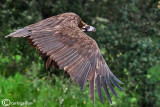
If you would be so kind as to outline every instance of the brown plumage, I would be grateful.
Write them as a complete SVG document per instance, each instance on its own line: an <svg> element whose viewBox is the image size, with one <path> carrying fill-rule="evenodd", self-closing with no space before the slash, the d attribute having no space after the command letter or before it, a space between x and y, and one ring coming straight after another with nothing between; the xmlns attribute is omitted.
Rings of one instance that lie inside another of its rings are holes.
<svg viewBox="0 0 160 107"><path fill-rule="evenodd" d="M76 83L80 85L82 91L87 79L89 82L90 96L93 102L96 102L94 101L95 91L95 86L96 88L98 93L99 98L103 104L102 88L103 88L106 95L110 102L112 103L111 98L108 91L108 88L109 88L112 93L117 97L118 97L113 88L112 87L111 83L117 87L117 88L122 89L116 82L123 84L118 78L116 78L107 65L95 41L84 33L84 31L95 31L94 27L88 25L83 22L79 16L74 13L66 13L51 17L36 23L15 31L15 32L10 34L5 37L26 37L29 43L30 44L36 48L36 49L42 57L46 62L46 68L48 69L51 64L53 64L54 68L57 64L61 70L62 69L63 69L68 72L71 77L74 81ZM96 86L95 85L96 82Z"/></svg>

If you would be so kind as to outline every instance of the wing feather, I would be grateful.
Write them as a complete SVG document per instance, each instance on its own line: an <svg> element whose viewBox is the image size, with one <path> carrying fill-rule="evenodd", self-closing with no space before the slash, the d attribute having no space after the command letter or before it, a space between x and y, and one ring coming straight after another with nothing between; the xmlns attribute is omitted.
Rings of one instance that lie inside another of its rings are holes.
<svg viewBox="0 0 160 107"><path fill-rule="evenodd" d="M77 52L74 52L72 53L66 57L62 60L57 63L60 65L65 64L68 60L72 60L72 58L78 55Z"/></svg>
<svg viewBox="0 0 160 107"><path fill-rule="evenodd" d="M32 34L29 38L33 40L33 41L37 41L35 40L43 38L49 37L48 38L52 36L54 34L51 32L43 31L39 32L41 31L38 31L30 33Z"/></svg>
<svg viewBox="0 0 160 107"><path fill-rule="evenodd" d="M46 62L46 69L48 69L51 64L53 60L49 57Z"/></svg>
<svg viewBox="0 0 160 107"><path fill-rule="evenodd" d="M46 41L46 39L39 41L34 42L33 46L34 45L43 46L46 44L47 44L51 43L57 40L55 39L49 39L48 37Z"/></svg>
<svg viewBox="0 0 160 107"><path fill-rule="evenodd" d="M73 72L75 72L74 75L74 82L77 83L78 83L77 80L78 80L77 76L78 77L80 73L84 68L84 67L87 63L87 61L85 59L80 66L79 65L78 69L75 69L77 70Z"/></svg>
<svg viewBox="0 0 160 107"><path fill-rule="evenodd" d="M105 93L105 94L111 103L112 103L112 101L109 93L108 90L106 83L104 79L104 77L101 78L103 88Z"/></svg>
<svg viewBox="0 0 160 107"><path fill-rule="evenodd" d="M77 58L78 54L75 53L75 54L69 57L68 60L67 60L60 65L60 69L62 69L66 66L72 61Z"/></svg>
<svg viewBox="0 0 160 107"><path fill-rule="evenodd" d="M74 66L78 64L77 63L81 58L81 56L79 56L73 61L71 61L73 62L64 67L64 70L69 72L69 69L72 69L70 68Z"/></svg>
<svg viewBox="0 0 160 107"><path fill-rule="evenodd" d="M93 70L92 72L93 68L90 73L91 75L91 79L89 80L89 84L90 96L93 102L94 104L95 102L95 97L94 99L95 93L95 72Z"/></svg>
<svg viewBox="0 0 160 107"><path fill-rule="evenodd" d="M47 35L43 34L39 34L43 36L32 40L34 42L42 42L47 41L51 39L50 37L52 37L50 33ZM56 38L51 38L53 39L57 39L59 37L54 37Z"/></svg>
<svg viewBox="0 0 160 107"><path fill-rule="evenodd" d="M52 50L61 46L63 46L63 44L57 42L50 45L54 45L52 46L44 45L48 47L41 47L39 48L41 52L42 51L44 53L48 52L48 51Z"/></svg>
<svg viewBox="0 0 160 107"><path fill-rule="evenodd" d="M81 85L81 89L82 91L87 80L87 78L91 70L91 66L90 63L86 73L84 73L84 75L82 77L81 81L79 83L80 87Z"/></svg>
<svg viewBox="0 0 160 107"><path fill-rule="evenodd" d="M77 84L79 80L84 72L86 68L89 64L89 62L87 60L84 64L84 65L78 73L77 71L77 75L75 79L76 79L75 81Z"/></svg>
<svg viewBox="0 0 160 107"><path fill-rule="evenodd" d="M57 47L53 47L53 49L47 52L47 54L46 55L48 56L53 55L55 55L53 54L65 46L63 44ZM53 58L53 60L54 60L54 59Z"/></svg>
<svg viewBox="0 0 160 107"><path fill-rule="evenodd" d="M118 97L118 96L114 90L109 80L110 79L106 79L107 84L112 93L117 97Z"/></svg>
<svg viewBox="0 0 160 107"><path fill-rule="evenodd" d="M74 77L78 74L77 73L81 67L82 65L83 64L84 64L85 59L81 59L75 66L70 69L69 73L71 73L71 77L75 78Z"/></svg>
<svg viewBox="0 0 160 107"><path fill-rule="evenodd" d="M62 60L68 56L72 53L74 52L70 49L68 49L68 50L59 55L55 58L55 61L58 62Z"/></svg>
<svg viewBox="0 0 160 107"><path fill-rule="evenodd" d="M104 104L102 93L101 85L101 81L100 77L101 79L100 75L97 75L96 80L96 85L98 96L101 102Z"/></svg>
<svg viewBox="0 0 160 107"><path fill-rule="evenodd" d="M113 82L111 83L121 90L122 90L124 89L120 87L112 78L113 77L110 77L110 81Z"/></svg>

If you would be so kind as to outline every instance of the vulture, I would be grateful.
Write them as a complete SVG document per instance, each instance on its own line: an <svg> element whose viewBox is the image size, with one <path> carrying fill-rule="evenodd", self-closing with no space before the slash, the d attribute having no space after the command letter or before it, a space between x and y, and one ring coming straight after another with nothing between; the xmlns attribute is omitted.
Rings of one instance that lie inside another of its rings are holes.
<svg viewBox="0 0 160 107"><path fill-rule="evenodd" d="M123 84L111 71L108 66L103 57L97 44L95 40L88 36L85 32L95 32L96 30L94 27L90 26L83 22L81 18L80 18L77 14L69 12L71 13L65 13L51 17L17 30L14 32L4 37L25 37L31 46L35 47L42 59L46 59L45 61L46 65L46 69L48 69L51 65L55 66L59 66L59 69L64 69L62 70L67 71L70 76L77 85L78 83L81 88L82 91L84 87L87 80L89 81L89 84L90 96L93 102L94 104L95 102L95 87L97 90L98 96L101 102L104 103L102 91L102 87L104 91L104 92L111 104L112 102L108 89L117 97L118 97L112 86L113 85L122 90L122 89L117 83Z"/></svg>

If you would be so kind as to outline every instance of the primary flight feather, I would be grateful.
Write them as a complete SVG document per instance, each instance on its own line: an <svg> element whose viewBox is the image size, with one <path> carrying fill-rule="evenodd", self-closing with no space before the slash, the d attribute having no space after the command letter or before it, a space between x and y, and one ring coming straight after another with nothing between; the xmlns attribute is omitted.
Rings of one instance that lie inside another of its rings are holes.
<svg viewBox="0 0 160 107"><path fill-rule="evenodd" d="M110 102L112 103L110 95L108 89L109 88L112 93L117 97L118 97L111 84L111 83L117 87L117 88L122 89L117 83L123 84L110 70L105 61L95 41L83 32L94 31L95 31L95 28L84 23L78 15L74 13L66 13L51 17L41 21L18 30L6 36L6 38L9 37L26 37L28 42L37 49L37 50L42 57L42 59L46 59L46 69L48 69L50 65L54 66L58 65L60 69L64 69L64 71L67 71L74 82L80 85L82 91L87 79L89 82L90 96L94 104L95 88L96 87L98 95L101 102L104 103L102 93L102 88L103 88L106 95ZM95 85L96 82L96 86Z"/></svg>

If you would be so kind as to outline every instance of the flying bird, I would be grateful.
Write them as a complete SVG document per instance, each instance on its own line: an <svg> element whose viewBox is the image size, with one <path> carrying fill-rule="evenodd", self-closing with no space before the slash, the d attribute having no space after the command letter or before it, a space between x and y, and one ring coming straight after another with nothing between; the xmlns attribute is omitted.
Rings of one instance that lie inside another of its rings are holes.
<svg viewBox="0 0 160 107"><path fill-rule="evenodd" d="M43 20L36 23L17 30L14 32L6 36L6 38L9 37L25 37L29 43L31 45L36 48L36 49L42 57L42 59L46 59L46 69L48 69L51 65L55 66L58 65L60 69L64 69L62 70L67 71L70 76L77 85L78 83L81 88L82 91L84 87L87 80L89 81L90 96L94 104L95 102L94 98L95 94L95 87L96 87L99 99L104 104L102 92L102 87L104 90L105 94L110 102L111 104L112 102L108 89L117 97L118 97L112 86L112 84L114 85L121 90L123 89L116 83L124 84L110 71L110 70L103 57L97 44L95 40L92 39L92 38L85 34L85 32L93 32L97 30L93 27L84 23L78 15L74 13L62 13L64 14L57 15Z"/></svg>

